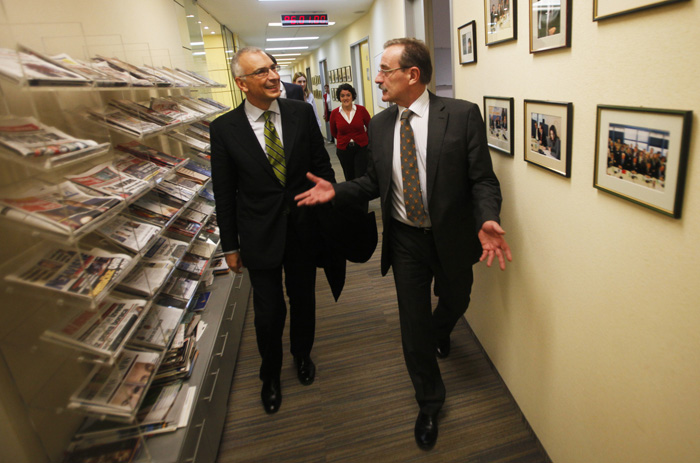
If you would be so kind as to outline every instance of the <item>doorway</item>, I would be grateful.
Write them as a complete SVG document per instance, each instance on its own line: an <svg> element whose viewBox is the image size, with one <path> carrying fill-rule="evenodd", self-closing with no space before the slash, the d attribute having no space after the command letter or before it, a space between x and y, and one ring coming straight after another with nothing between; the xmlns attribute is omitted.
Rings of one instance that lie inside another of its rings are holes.
<svg viewBox="0 0 700 463"><path fill-rule="evenodd" d="M371 69L371 62L368 38L365 38L351 45L352 76L355 83L354 86L358 95L357 103L365 107L371 116L374 116L373 91L373 77Z"/></svg>

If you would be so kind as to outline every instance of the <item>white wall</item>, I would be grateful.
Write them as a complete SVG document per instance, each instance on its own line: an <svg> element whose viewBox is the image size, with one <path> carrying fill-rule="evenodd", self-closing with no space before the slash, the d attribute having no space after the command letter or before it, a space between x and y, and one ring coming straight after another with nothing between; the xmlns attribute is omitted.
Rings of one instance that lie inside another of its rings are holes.
<svg viewBox="0 0 700 463"><path fill-rule="evenodd" d="M697 115L700 109L700 94L697 90L700 7L697 2L685 2L593 23L592 2L573 2L572 48L530 55L528 40L528 1L518 1L518 40L488 47L484 45L484 0L453 1L453 30L474 18L477 23L478 64L455 69L456 96L483 105L483 95L515 97L515 157L491 153L504 195L502 221L515 258L505 273L477 265L472 302L467 318L554 462L688 462L700 459L700 287L697 283L700 248L698 133ZM595 189L593 183L596 104L693 110L694 116L682 219L673 219ZM524 162L523 99L573 102L573 129L572 176L569 180Z"/></svg>

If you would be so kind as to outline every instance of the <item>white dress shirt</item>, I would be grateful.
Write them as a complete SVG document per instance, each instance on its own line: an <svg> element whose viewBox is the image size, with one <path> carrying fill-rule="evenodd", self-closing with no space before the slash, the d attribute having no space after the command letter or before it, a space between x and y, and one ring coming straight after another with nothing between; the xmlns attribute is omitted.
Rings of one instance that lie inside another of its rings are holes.
<svg viewBox="0 0 700 463"><path fill-rule="evenodd" d="M423 227L431 227L428 205L426 166L429 107L429 94L427 88L419 98L408 108L414 113L409 121L413 131L416 148L417 163L423 203L425 211L428 216ZM406 108L398 106L398 113L394 133L394 143L392 163L392 217L408 225L415 226L407 217L404 201L400 146L400 135L401 115Z"/></svg>
<svg viewBox="0 0 700 463"><path fill-rule="evenodd" d="M249 122L264 152L265 150L264 128L265 124L264 112L266 111L259 108L250 103L247 98L245 101L245 112ZM271 119L274 125L281 142L282 144L283 137L281 117L278 101L274 100L271 104L268 110L273 113Z"/></svg>

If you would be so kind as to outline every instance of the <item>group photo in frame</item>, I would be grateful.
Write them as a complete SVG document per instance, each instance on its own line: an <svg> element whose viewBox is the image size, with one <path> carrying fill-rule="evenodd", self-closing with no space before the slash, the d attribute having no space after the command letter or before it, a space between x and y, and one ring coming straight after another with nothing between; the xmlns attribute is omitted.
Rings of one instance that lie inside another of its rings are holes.
<svg viewBox="0 0 700 463"><path fill-rule="evenodd" d="M485 43L487 46L508 41L517 39L517 9L515 0L484 0L485 26Z"/></svg>
<svg viewBox="0 0 700 463"><path fill-rule="evenodd" d="M462 65L475 63L477 62L476 43L476 23L474 19L458 28L459 51L460 63Z"/></svg>
<svg viewBox="0 0 700 463"><path fill-rule="evenodd" d="M597 105L596 143L594 187L675 218L680 218L686 172L692 120L692 111L640 108L603 105Z"/></svg>
<svg viewBox="0 0 700 463"><path fill-rule="evenodd" d="M529 33L530 53L535 53L548 50L567 47L571 47L571 0L529 0L530 10Z"/></svg>
<svg viewBox="0 0 700 463"><path fill-rule="evenodd" d="M594 0L593 9L593 20L597 21L648 9L656 7L688 0Z"/></svg>
<svg viewBox="0 0 700 463"><path fill-rule="evenodd" d="M571 157L573 113L573 104L569 103L532 100L524 100L524 111L525 139L524 160L568 178L571 174Z"/></svg>
<svg viewBox="0 0 700 463"><path fill-rule="evenodd" d="M514 155L514 98L488 96L484 96L484 116L487 142L489 147L506 154L512 156Z"/></svg>

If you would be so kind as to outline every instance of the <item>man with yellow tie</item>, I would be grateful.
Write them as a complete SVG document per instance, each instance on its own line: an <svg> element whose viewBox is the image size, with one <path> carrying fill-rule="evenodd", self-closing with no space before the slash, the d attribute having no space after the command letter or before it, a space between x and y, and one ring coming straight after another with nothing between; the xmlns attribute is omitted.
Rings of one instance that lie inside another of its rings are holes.
<svg viewBox="0 0 700 463"><path fill-rule="evenodd" d="M315 334L315 289L319 236L317 210L296 208L293 197L313 185L305 176L308 171L330 182L336 181L312 107L305 102L280 98L280 78L277 66L264 51L258 48L248 47L238 51L232 59L231 66L236 84L246 95L246 100L234 110L216 119L211 125L212 177L221 242L229 267L238 274L246 266L253 287L256 337L261 359L260 378L263 382L261 394L264 409L268 414L279 411L282 397L280 379L283 355L282 338L287 310L283 288L283 272L290 313L290 345L299 381L307 386L315 379L315 366L310 356Z"/></svg>

